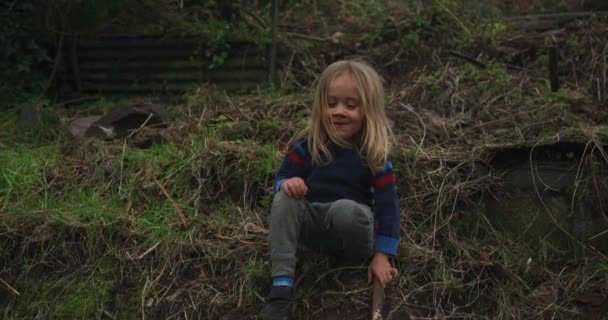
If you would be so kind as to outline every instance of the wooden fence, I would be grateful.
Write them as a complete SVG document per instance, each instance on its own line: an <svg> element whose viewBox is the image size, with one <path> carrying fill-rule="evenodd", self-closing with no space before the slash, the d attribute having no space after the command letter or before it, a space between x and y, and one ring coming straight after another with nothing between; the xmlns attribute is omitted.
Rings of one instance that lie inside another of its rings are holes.
<svg viewBox="0 0 608 320"><path fill-rule="evenodd" d="M228 42L225 49L208 51L210 47L203 40L192 38L128 37L106 37L104 38L70 40L64 49L65 60L68 67L62 82L71 91L88 94L124 95L135 94L163 94L180 93L203 83L212 83L223 89L244 91L253 89L267 81L268 70L266 52L255 44L239 41ZM213 67L212 60L214 55L222 62Z"/></svg>

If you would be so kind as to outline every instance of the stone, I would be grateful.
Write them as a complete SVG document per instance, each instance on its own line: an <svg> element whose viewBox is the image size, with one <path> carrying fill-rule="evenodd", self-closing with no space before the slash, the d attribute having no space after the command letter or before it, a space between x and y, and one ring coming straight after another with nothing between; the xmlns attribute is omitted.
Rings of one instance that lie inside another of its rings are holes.
<svg viewBox="0 0 608 320"><path fill-rule="evenodd" d="M99 120L103 116L90 116L86 117L82 117L74 119L69 125L68 129L75 137L80 138L84 137L86 133L93 124Z"/></svg>
<svg viewBox="0 0 608 320"><path fill-rule="evenodd" d="M105 115L99 119L89 127L85 133L85 137L101 137L106 138L123 137L138 129L145 127L166 127L167 119L166 113L160 107L150 106L145 107L125 107L116 109Z"/></svg>

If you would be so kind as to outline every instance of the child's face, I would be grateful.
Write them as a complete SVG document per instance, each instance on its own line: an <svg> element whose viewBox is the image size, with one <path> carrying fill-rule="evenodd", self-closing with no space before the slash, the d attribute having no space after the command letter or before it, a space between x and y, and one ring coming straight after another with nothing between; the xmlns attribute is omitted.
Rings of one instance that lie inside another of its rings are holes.
<svg viewBox="0 0 608 320"><path fill-rule="evenodd" d="M338 137L346 141L353 142L361 130L363 122L363 115L362 104L355 81L349 72L345 72L340 74L329 84L327 100L328 104L324 111L324 116L330 125L329 129Z"/></svg>

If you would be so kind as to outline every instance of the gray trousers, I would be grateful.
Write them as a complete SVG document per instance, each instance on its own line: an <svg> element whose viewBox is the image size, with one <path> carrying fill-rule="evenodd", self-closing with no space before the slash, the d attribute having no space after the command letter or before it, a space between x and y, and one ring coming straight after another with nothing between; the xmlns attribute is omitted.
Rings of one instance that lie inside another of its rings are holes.
<svg viewBox="0 0 608 320"><path fill-rule="evenodd" d="M271 277L284 276L294 277L295 273L297 247L300 243L310 248L329 254L339 254L351 258L368 258L373 252L374 215L368 206L349 200L344 199L329 203L312 203L302 199L295 199L280 191L274 197L269 222L270 227L269 234L270 256L272 266Z"/></svg>

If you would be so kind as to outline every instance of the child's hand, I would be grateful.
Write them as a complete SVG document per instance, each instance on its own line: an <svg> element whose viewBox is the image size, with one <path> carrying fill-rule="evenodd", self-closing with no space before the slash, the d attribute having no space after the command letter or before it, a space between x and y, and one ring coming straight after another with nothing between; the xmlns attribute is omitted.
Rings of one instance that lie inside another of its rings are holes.
<svg viewBox="0 0 608 320"><path fill-rule="evenodd" d="M392 267L389 261L389 257L387 254L380 252L376 252L368 268L368 283L371 284L374 276L378 279L383 288L399 275L397 269Z"/></svg>
<svg viewBox="0 0 608 320"><path fill-rule="evenodd" d="M294 177L289 179L282 183L281 190L291 197L296 198L303 198L306 194L308 189L303 179L298 177Z"/></svg>

